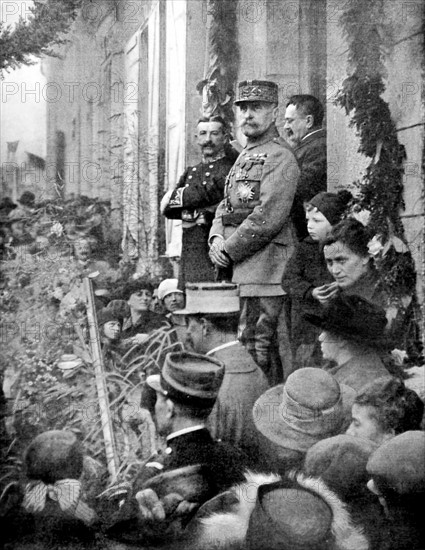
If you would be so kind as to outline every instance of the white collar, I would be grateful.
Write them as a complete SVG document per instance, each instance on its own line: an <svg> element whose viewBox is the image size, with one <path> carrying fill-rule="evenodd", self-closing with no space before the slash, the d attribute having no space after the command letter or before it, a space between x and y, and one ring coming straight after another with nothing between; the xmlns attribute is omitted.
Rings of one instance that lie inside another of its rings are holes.
<svg viewBox="0 0 425 550"><path fill-rule="evenodd" d="M305 140L305 139L313 134L322 130L322 128L319 129L314 131L313 131L307 134L303 137L301 141Z"/></svg>
<svg viewBox="0 0 425 550"><path fill-rule="evenodd" d="M229 342L216 347L208 351L205 355L207 356L211 355L216 352L223 349L233 346L238 344L240 342L237 340Z"/></svg>
<svg viewBox="0 0 425 550"><path fill-rule="evenodd" d="M168 442L176 437L199 430L206 428L204 424L200 424L198 425L182 429L175 432L166 437L166 441Z"/></svg>

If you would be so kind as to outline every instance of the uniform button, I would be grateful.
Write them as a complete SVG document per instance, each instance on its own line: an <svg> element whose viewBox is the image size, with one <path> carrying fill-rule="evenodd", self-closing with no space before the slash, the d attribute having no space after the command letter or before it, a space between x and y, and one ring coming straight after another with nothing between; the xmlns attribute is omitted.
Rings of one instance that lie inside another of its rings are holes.
<svg viewBox="0 0 425 550"><path fill-rule="evenodd" d="M263 221L262 224L265 224L267 222Z"/></svg>
<svg viewBox="0 0 425 550"><path fill-rule="evenodd" d="M205 175L207 178L210 174L210 172L206 172Z"/></svg>
<svg viewBox="0 0 425 550"><path fill-rule="evenodd" d="M185 183L185 187L189 187L189 186L188 182L186 185Z"/></svg>
<svg viewBox="0 0 425 550"><path fill-rule="evenodd" d="M260 208L260 212L263 212L263 208Z"/></svg>
<svg viewBox="0 0 425 550"><path fill-rule="evenodd" d="M251 222L251 226L254 226L254 222Z"/></svg>
<svg viewBox="0 0 425 550"><path fill-rule="evenodd" d="M211 169L215 166L211 164L212 165L209 165L210 170Z"/></svg>
<svg viewBox="0 0 425 550"><path fill-rule="evenodd" d="M196 171L196 167L194 167L193 166L192 171Z"/></svg>
<svg viewBox="0 0 425 550"><path fill-rule="evenodd" d="M208 182L204 181L202 183L204 186L208 184L206 183Z"/></svg>
<svg viewBox="0 0 425 550"><path fill-rule="evenodd" d="M252 237L255 237L255 234L252 234Z"/></svg>
<svg viewBox="0 0 425 550"><path fill-rule="evenodd" d="M169 447L168 446L165 450L165 454L170 455L172 453L172 449Z"/></svg>
<svg viewBox="0 0 425 550"><path fill-rule="evenodd" d="M193 177L194 176L190 175L189 174L188 179L192 179Z"/></svg>
<svg viewBox="0 0 425 550"><path fill-rule="evenodd" d="M229 184L228 187L231 188L232 188L232 184Z"/></svg>

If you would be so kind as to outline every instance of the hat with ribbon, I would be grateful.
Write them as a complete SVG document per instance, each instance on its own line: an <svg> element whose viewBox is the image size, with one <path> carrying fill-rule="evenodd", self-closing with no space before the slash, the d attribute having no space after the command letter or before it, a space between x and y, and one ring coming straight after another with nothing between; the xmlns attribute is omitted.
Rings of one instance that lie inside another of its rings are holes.
<svg viewBox="0 0 425 550"><path fill-rule="evenodd" d="M194 315L203 314L221 316L232 314L238 314L240 309L238 285L224 282L216 283L186 283L186 305L184 309L175 311L174 314L189 315Z"/></svg>
<svg viewBox="0 0 425 550"><path fill-rule="evenodd" d="M224 377L224 364L215 359L198 354L186 352L167 353L161 375L149 375L145 382L156 391L168 396L171 400L199 408L209 408L213 406Z"/></svg>
<svg viewBox="0 0 425 550"><path fill-rule="evenodd" d="M386 344L385 331L387 320L385 310L361 297L356 295L347 295L340 293L333 299L320 315L308 313L303 316L307 321L323 330L333 333L347 339L369 347L380 347Z"/></svg>
<svg viewBox="0 0 425 550"><path fill-rule="evenodd" d="M164 279L159 285L157 290L158 300L162 300L168 295L175 292L184 294L183 293L183 291L177 288L178 283L178 279Z"/></svg>
<svg viewBox="0 0 425 550"><path fill-rule="evenodd" d="M81 498L82 491L80 479L83 469L83 451L80 443L72 432L63 430L51 430L41 434L34 439L26 450L24 457L28 482L25 486L23 506L29 513L38 513L44 510L47 499L57 502L61 510L89 524L95 520L96 514Z"/></svg>
<svg viewBox="0 0 425 550"><path fill-rule="evenodd" d="M339 434L345 429L347 417L351 414L351 407L355 397L355 391L347 386L339 384L332 375L319 368L302 368L289 375L284 385L278 385L266 391L256 402L253 409L254 422L260 433L276 446L304 452L320 440Z"/></svg>
<svg viewBox="0 0 425 550"><path fill-rule="evenodd" d="M234 103L237 105L244 102L251 102L258 101L270 103L278 103L278 86L275 82L263 80L245 80L238 83L237 95Z"/></svg>

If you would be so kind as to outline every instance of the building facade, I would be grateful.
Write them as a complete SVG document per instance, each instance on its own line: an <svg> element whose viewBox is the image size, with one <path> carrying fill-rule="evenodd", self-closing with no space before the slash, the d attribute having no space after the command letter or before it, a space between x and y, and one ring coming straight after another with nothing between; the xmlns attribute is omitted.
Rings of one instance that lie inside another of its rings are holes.
<svg viewBox="0 0 425 550"><path fill-rule="evenodd" d="M161 255L176 256L179 251L179 226L164 222L159 213L159 201L164 192L176 183L186 164L196 163L200 156L192 137L203 106L199 83L218 75L235 90L237 79L270 79L279 83L281 106L294 93L314 94L325 104L328 147L328 186L330 190L350 186L362 177L369 160L358 153L359 141L355 131L349 124L350 118L333 100L350 72L347 38L342 31L341 18L346 4L320 0L297 0L289 2L274 0L115 0L86 0L72 30L69 44L60 57L46 61L45 75L53 93L56 88L58 97L47 105L47 165L55 165L54 177L48 183L52 192L56 185L64 195L82 194L111 200L113 221L122 231L124 248L127 255L138 259L140 270L154 271ZM419 298L423 304L424 240L423 162L424 125L423 60L423 12L420 3L407 3L400 0L373 0L382 10L382 23L388 37L382 55L386 69L384 100L388 103L400 141L405 146L404 183L405 210L401 213L406 235L417 269ZM283 128L283 107L277 126ZM243 142L235 124L234 135ZM230 47L223 53L222 43Z"/></svg>

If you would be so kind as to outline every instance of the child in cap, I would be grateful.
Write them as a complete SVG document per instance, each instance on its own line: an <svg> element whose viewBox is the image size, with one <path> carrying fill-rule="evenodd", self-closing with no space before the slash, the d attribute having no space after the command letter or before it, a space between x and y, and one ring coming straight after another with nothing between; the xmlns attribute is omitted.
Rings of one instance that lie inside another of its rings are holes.
<svg viewBox="0 0 425 550"><path fill-rule="evenodd" d="M323 257L323 245L333 226L341 220L352 197L350 192L344 190L337 193L322 192L314 196L305 206L309 236L299 243L285 270L282 281L282 287L291 298L291 342L296 368L310 366L318 334L317 330L308 326L302 315L306 313L319 313L322 308L322 303L338 292L338 287L328 270Z"/></svg>

